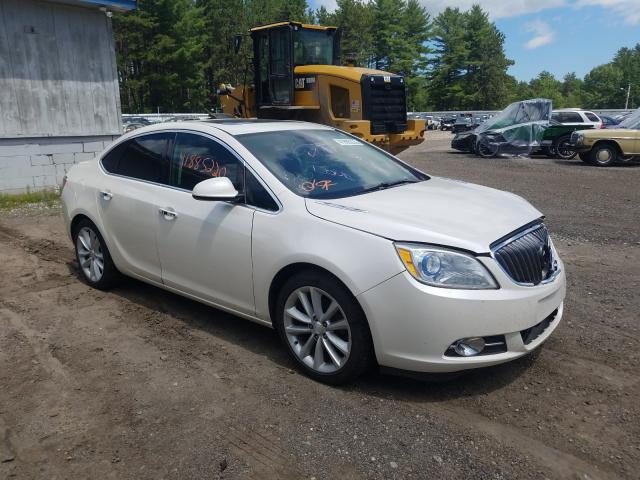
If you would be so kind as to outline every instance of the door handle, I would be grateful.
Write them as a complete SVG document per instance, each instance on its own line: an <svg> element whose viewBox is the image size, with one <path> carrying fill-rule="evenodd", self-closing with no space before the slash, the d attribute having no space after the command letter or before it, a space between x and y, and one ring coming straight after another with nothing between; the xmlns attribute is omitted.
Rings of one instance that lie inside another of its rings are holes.
<svg viewBox="0 0 640 480"><path fill-rule="evenodd" d="M168 207L166 208L159 208L160 215L161 214L162 214L165 220L170 221L174 220L178 215L174 210Z"/></svg>
<svg viewBox="0 0 640 480"><path fill-rule="evenodd" d="M104 190L106 191L100 191L100 195L102 196L103 200L108 201L113 197L113 194L111 192Z"/></svg>

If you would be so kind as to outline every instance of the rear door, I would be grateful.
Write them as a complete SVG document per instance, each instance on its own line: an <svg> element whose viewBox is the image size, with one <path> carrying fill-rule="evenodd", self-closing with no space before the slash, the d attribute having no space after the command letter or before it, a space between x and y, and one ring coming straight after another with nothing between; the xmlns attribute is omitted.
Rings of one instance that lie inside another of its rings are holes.
<svg viewBox="0 0 640 480"><path fill-rule="evenodd" d="M163 199L162 208L171 214L161 216L158 232L158 247L164 283L183 292L244 313L254 314L252 275L251 237L253 217L255 209L246 205L223 201L209 201L195 200L191 194L193 187L201 181L214 177L227 176L240 193L244 188L244 164L226 146L210 137L195 133L177 133L171 159L171 185Z"/></svg>
<svg viewBox="0 0 640 480"><path fill-rule="evenodd" d="M97 202L99 214L105 227L104 233L108 238L113 256L117 258L117 264L133 275L161 282L161 273L156 244L156 237L159 213L158 208L167 189L169 170L169 163L166 154L169 142L174 134L156 133L138 136L122 143L108 153L102 160L102 166L108 173L102 177L97 194Z"/></svg>

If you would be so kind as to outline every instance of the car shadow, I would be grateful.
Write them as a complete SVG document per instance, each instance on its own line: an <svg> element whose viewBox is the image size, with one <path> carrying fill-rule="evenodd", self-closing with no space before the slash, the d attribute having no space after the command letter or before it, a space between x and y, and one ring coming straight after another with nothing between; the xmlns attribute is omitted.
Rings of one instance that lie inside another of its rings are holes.
<svg viewBox="0 0 640 480"><path fill-rule="evenodd" d="M576 166L585 168L604 169L617 169L632 168L636 168L640 167L640 160L634 160L624 163L617 163L611 166L605 167L598 167L594 165L586 163L577 158L568 160L556 159L552 159L554 164L565 166L570 166L572 167Z"/></svg>
<svg viewBox="0 0 640 480"><path fill-rule="evenodd" d="M169 315L183 324L267 358L280 368L295 370L297 365L289 357L275 330L179 295L128 277L123 277L122 282L109 293L150 310ZM532 353L509 363L451 374L421 374L417 376L410 373L374 368L351 384L334 388L389 399L424 402L440 402L452 399L486 394L510 384L527 371L538 355L539 349ZM85 283L76 262L72 261L67 264L69 271L81 282ZM305 381L314 382L309 377Z"/></svg>

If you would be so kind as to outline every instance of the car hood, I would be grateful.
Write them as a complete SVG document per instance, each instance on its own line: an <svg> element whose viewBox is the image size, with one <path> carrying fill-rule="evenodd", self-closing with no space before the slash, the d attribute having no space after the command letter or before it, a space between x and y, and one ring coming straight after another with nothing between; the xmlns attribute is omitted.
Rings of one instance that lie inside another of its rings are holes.
<svg viewBox="0 0 640 480"><path fill-rule="evenodd" d="M306 199L307 210L313 215L332 222L388 238L395 241L420 242L455 247L478 253L487 253L492 242L541 217L541 213L518 195L482 186L432 176L429 180L350 197L328 200Z"/></svg>

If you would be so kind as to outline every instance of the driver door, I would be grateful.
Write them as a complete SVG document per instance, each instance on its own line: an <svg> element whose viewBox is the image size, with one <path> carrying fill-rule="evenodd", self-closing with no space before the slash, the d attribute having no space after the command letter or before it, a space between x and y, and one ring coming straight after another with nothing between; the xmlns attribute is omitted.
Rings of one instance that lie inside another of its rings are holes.
<svg viewBox="0 0 640 480"><path fill-rule="evenodd" d="M175 188L167 189L161 208L170 214L160 214L160 226L158 232L158 249L163 281L167 286L243 313L254 314L252 272L251 239L254 209L246 205L223 201L209 201L195 200L191 194L193 186L203 180L219 176L227 176L240 193L244 188L244 164L223 145L209 137L194 133L177 133L171 157L171 167L170 184Z"/></svg>

